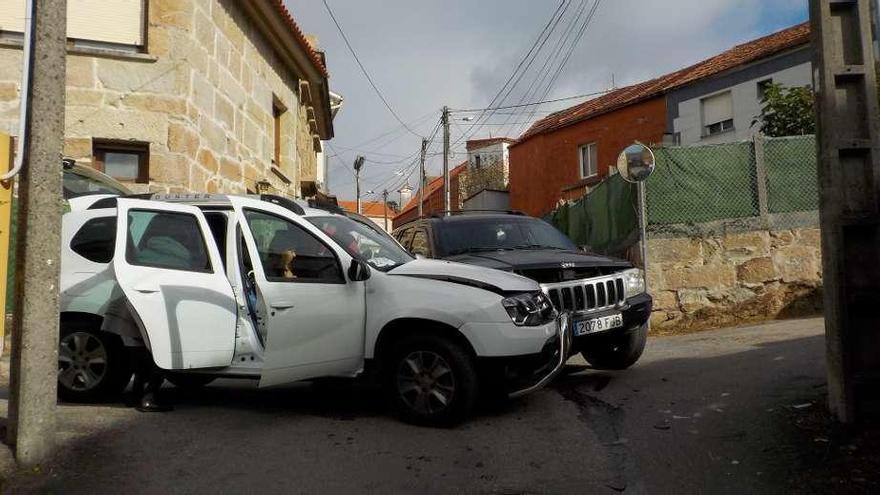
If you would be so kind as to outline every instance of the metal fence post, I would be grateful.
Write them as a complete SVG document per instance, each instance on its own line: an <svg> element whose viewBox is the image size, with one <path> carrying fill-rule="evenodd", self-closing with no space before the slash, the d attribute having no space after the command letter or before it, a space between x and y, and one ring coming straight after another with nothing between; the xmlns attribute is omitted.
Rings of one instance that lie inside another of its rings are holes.
<svg viewBox="0 0 880 495"><path fill-rule="evenodd" d="M764 136L759 132L754 135L753 142L755 162L756 182L759 215L762 226L766 228L770 228L768 199L767 176L765 157L765 150L764 146L765 140Z"/></svg>

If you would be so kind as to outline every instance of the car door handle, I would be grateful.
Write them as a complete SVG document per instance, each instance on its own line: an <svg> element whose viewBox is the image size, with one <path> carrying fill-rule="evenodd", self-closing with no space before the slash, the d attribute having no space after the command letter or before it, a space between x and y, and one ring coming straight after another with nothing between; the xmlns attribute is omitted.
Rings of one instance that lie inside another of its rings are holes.
<svg viewBox="0 0 880 495"><path fill-rule="evenodd" d="M271 304L272 309L280 310L289 309L294 307L294 303L290 302L286 302L282 301L283 302L279 302Z"/></svg>

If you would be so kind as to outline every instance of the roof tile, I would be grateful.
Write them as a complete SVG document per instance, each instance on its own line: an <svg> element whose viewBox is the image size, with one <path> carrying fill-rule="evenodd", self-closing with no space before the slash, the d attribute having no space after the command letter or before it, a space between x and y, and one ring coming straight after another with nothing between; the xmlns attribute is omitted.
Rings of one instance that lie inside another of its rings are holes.
<svg viewBox="0 0 880 495"><path fill-rule="evenodd" d="M573 124L665 93L669 91L717 74L808 43L810 39L809 23L803 23L752 41L738 45L717 55L693 65L651 80L624 87L585 102L554 113L534 123L516 142L519 143L533 136Z"/></svg>

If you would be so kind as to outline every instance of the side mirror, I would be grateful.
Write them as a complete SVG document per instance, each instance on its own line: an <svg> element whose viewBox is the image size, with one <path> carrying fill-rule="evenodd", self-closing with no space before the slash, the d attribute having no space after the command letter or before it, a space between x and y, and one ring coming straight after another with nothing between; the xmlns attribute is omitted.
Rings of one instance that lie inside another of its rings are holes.
<svg viewBox="0 0 880 495"><path fill-rule="evenodd" d="M362 261L358 259L353 259L350 266L348 270L348 276L351 281L356 282L364 281L370 278L370 268Z"/></svg>
<svg viewBox="0 0 880 495"><path fill-rule="evenodd" d="M645 181L655 169L655 157L653 152L649 147L637 142L624 149L619 155L617 165L618 171L624 180L634 183Z"/></svg>

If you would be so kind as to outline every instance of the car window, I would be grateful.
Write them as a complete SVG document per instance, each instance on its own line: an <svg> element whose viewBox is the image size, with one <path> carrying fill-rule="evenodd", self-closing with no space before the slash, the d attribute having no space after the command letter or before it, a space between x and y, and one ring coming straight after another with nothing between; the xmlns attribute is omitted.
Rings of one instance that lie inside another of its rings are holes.
<svg viewBox="0 0 880 495"><path fill-rule="evenodd" d="M406 228L397 233L395 237L398 241L405 249L409 250L409 245L411 240L412 228Z"/></svg>
<svg viewBox="0 0 880 495"><path fill-rule="evenodd" d="M204 238L197 219L194 215L183 213L132 209L128 213L128 235L126 251L126 261L133 265L190 271L207 272L212 270Z"/></svg>
<svg viewBox="0 0 880 495"><path fill-rule="evenodd" d="M341 266L332 249L306 230L292 222L277 216L246 209L245 216L251 231L266 278L270 281L331 283L344 283Z"/></svg>
<svg viewBox="0 0 880 495"><path fill-rule="evenodd" d="M576 250L574 243L555 228L542 220L528 217L508 216L498 217L494 216L478 217L472 218L458 218L453 221L443 222L439 233L443 256L447 256L484 250L525 249L545 249Z"/></svg>
<svg viewBox="0 0 880 495"><path fill-rule="evenodd" d="M95 263L108 263L112 260L115 247L116 225L116 217L103 217L92 219L86 222L73 237L70 244L71 250L83 257Z"/></svg>
<svg viewBox="0 0 880 495"><path fill-rule="evenodd" d="M346 216L336 215L338 216L314 217L305 217L308 221L319 228L350 255L366 262L376 269L383 271L387 271L408 262L413 258L387 233L368 220L363 222Z"/></svg>
<svg viewBox="0 0 880 495"><path fill-rule="evenodd" d="M430 250L427 233L424 229L417 229L414 233L412 240L410 251L414 254L417 254L428 257L430 256Z"/></svg>
<svg viewBox="0 0 880 495"><path fill-rule="evenodd" d="M212 235L218 247L222 263L225 267L227 254L226 252L227 244L226 240L227 236L227 227L229 219L226 213L219 211L209 211L204 213Z"/></svg>

